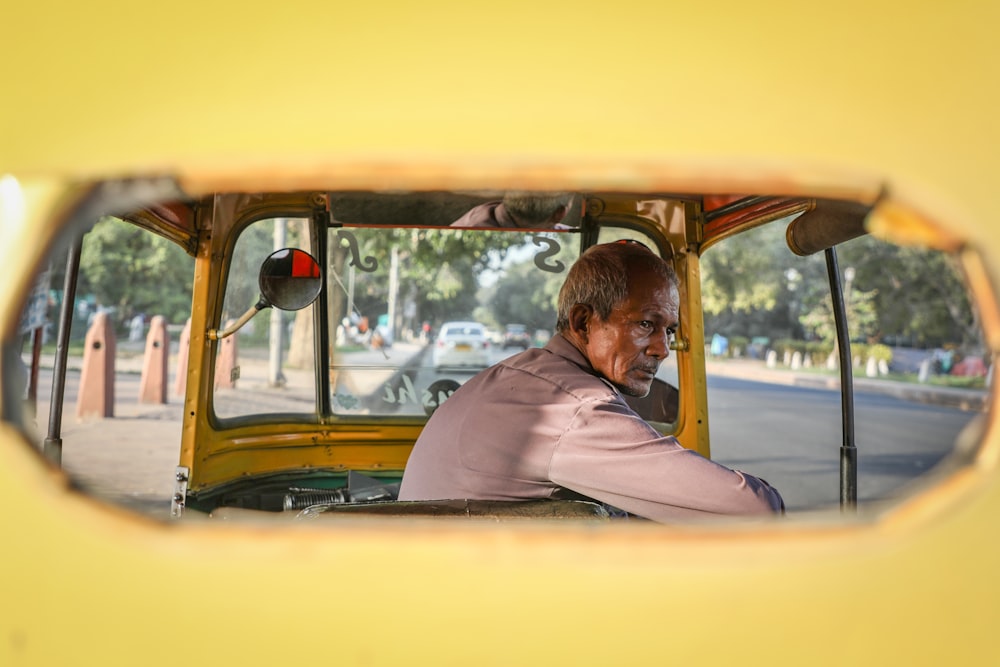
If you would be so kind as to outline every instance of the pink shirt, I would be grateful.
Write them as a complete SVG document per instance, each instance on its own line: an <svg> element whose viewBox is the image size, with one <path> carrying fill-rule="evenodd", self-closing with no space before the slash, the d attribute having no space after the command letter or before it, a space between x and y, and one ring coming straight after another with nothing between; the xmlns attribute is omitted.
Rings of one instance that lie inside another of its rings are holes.
<svg viewBox="0 0 1000 667"><path fill-rule="evenodd" d="M631 410L615 387L597 375L582 354L561 335L555 335L544 349L530 348L476 375L446 400L427 423L410 456L401 485L399 500L481 499L490 500L556 498L566 489L648 519L667 521L718 515L770 514L784 509L780 494L763 480L725 467L682 447L674 437L662 435Z"/></svg>
<svg viewBox="0 0 1000 667"><path fill-rule="evenodd" d="M519 226L507 211L501 201L495 201L482 204L471 209L459 219L452 223L450 227L487 227L491 228L508 227L515 227Z"/></svg>

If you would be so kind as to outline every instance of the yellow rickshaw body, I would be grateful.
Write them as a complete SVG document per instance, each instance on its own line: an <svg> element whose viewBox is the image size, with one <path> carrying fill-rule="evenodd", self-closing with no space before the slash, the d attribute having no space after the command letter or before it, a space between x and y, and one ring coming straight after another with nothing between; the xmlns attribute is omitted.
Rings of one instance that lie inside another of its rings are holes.
<svg viewBox="0 0 1000 667"><path fill-rule="evenodd" d="M916 238L977 252L966 259L991 351L1000 348L994 277L1000 262L1000 203L995 195L999 48L993 32L1000 8L984 1L941 8L885 3L808 8L790 2L677 7L652 3L469 5L285 3L271 11L182 1L143 9L100 1L74 10L21 2L6 11L7 35L1 47L5 102L0 114L0 253L7 276L0 287L0 320L5 331L15 328L32 272L71 209L94 180L163 174L175 177L191 192L322 189L334 179L343 190L591 189L654 192L764 192L870 201L885 193L872 230L894 239ZM0 427L0 524L6 536L0 578L0 664L218 664L331 661L347 664L592 664L658 662L805 664L987 664L999 655L993 629L1000 579L998 437L993 398L973 463L941 476L874 517L806 517L761 525L609 526L344 521L333 528L316 525L157 523L79 495L7 423ZM696 262L683 277L697 282ZM196 303L210 287L196 284Z"/></svg>

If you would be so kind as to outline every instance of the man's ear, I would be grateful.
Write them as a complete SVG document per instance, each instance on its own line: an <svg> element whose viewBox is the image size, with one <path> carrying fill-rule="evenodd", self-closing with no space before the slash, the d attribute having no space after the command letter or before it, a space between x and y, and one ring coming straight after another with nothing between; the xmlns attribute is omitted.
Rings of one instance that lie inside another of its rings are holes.
<svg viewBox="0 0 1000 667"><path fill-rule="evenodd" d="M584 304L575 304L570 308L569 315L569 328L572 333L586 341L588 334L588 328L590 324L593 313L593 309L590 305Z"/></svg>

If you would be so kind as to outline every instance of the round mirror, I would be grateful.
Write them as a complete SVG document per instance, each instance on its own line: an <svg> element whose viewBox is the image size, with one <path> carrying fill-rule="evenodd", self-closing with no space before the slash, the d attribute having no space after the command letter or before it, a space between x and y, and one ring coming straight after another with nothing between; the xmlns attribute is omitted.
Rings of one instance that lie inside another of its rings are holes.
<svg viewBox="0 0 1000 667"><path fill-rule="evenodd" d="M259 286L262 294L269 304L279 309L292 311L301 309L310 304L318 297L322 284L319 264L315 258L303 250L291 248L285 248L274 252L262 263L259 276Z"/></svg>

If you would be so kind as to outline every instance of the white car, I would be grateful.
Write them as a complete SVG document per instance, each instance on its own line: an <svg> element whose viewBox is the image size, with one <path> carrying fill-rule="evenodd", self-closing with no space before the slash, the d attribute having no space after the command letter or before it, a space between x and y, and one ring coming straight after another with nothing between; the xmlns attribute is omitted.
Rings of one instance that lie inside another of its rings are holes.
<svg viewBox="0 0 1000 667"><path fill-rule="evenodd" d="M484 325L476 322L466 321L456 321L443 324L435 341L432 354L432 363L435 370L447 367L461 367L486 368L489 364L490 343Z"/></svg>

